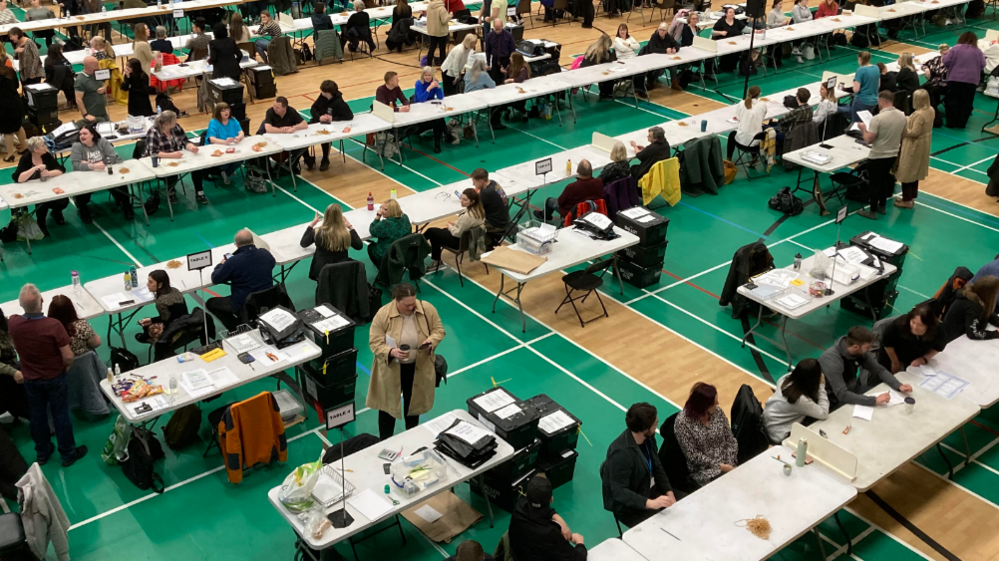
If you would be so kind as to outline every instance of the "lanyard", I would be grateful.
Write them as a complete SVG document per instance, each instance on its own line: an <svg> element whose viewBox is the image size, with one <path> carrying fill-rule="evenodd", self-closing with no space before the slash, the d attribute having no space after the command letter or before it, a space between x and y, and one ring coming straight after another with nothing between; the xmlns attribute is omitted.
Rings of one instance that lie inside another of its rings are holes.
<svg viewBox="0 0 999 561"><path fill-rule="evenodd" d="M642 454L645 458L650 474L652 473L652 467L651 452L648 447L648 443L647 441L642 444L647 454Z"/></svg>

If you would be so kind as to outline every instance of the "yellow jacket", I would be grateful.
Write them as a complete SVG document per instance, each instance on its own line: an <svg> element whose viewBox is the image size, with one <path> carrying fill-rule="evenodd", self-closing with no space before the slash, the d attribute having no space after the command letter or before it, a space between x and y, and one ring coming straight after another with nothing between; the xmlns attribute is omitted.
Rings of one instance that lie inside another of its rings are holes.
<svg viewBox="0 0 999 561"><path fill-rule="evenodd" d="M643 205L649 205L660 193L670 206L674 206L679 202L681 195L678 158L674 157L669 159L660 161L654 164L648 173L640 179L639 184L643 198Z"/></svg>
<svg viewBox="0 0 999 561"><path fill-rule="evenodd" d="M114 59L104 59L99 62L99 69L110 69L111 73L111 78L108 82L108 92L118 105L128 105L128 93L122 89L123 76Z"/></svg>

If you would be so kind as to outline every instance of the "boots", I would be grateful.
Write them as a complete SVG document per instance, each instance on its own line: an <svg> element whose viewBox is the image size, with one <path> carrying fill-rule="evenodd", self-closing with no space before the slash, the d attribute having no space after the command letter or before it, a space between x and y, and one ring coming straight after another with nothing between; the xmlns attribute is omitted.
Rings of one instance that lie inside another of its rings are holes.
<svg viewBox="0 0 999 561"><path fill-rule="evenodd" d="M437 154L441 153L441 139L440 135L435 135L434 140L434 153Z"/></svg>
<svg viewBox="0 0 999 561"><path fill-rule="evenodd" d="M41 231L45 237L50 237L50 233L47 227L47 216L49 212L49 209L43 205L36 209L36 221Z"/></svg>
<svg viewBox="0 0 999 561"><path fill-rule="evenodd" d="M82 223L89 224L93 222L89 207L89 203L78 203L77 207L78 213L80 217Z"/></svg>

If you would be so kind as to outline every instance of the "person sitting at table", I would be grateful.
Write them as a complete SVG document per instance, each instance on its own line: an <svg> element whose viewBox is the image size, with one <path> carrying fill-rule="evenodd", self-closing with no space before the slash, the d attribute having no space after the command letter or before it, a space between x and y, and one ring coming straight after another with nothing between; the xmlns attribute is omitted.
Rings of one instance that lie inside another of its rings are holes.
<svg viewBox="0 0 999 561"><path fill-rule="evenodd" d="M804 123L811 123L813 119L813 109L809 103L810 95L810 91L806 88L799 88L796 93L795 98L798 105L785 115L779 118L776 124L777 130L776 138L778 151L783 154L783 147L786 136L797 126Z"/></svg>
<svg viewBox="0 0 999 561"><path fill-rule="evenodd" d="M134 25L133 30L134 37L133 44L133 56L140 61L143 70L147 75L151 75L152 68L152 64L155 59L152 49L147 41L148 37L148 30L145 24L139 23Z"/></svg>
<svg viewBox="0 0 999 561"><path fill-rule="evenodd" d="M431 260L437 263L437 268L440 268L442 251L444 247L457 250L460 245L461 236L468 230L484 225L486 216L479 194L474 188L468 188L462 191L460 203L464 210L458 215L457 220L449 222L447 228L439 228L433 227L425 230L424 235L431 244Z"/></svg>
<svg viewBox="0 0 999 561"><path fill-rule="evenodd" d="M239 44L252 42L252 33L243 23L243 18L241 14L237 12L232 15L229 25L229 37L231 38Z"/></svg>
<svg viewBox="0 0 999 561"><path fill-rule="evenodd" d="M862 122L857 125L863 136L863 140L872 146L866 164L868 171L868 182L870 209L857 211L858 215L873 220L877 220L877 214L887 214L886 200L894 194L895 178L891 172L900 151L901 139L907 125L906 115L893 106L895 94L885 91L878 94L878 105L880 109L877 115L872 118L869 127Z"/></svg>
<svg viewBox="0 0 999 561"><path fill-rule="evenodd" d="M634 527L662 510L675 504L676 499L667 475L660 461L656 433L659 422L657 409L649 403L642 402L631 405L625 415L626 430L611 442L600 470L604 509L613 513L616 519L628 527Z"/></svg>
<svg viewBox="0 0 999 561"><path fill-rule="evenodd" d="M228 36L228 30L223 22L219 22L214 26L213 31L214 36L208 44L208 62L212 67L212 78L221 78L226 77L238 82L242 74L240 63L242 59L242 54L235 40Z"/></svg>
<svg viewBox="0 0 999 561"><path fill-rule="evenodd" d="M123 78L122 89L128 93L128 104L127 111L129 116L155 116L149 97L156 91L150 85L149 77L142 69L141 62L135 58L131 58L126 65Z"/></svg>
<svg viewBox="0 0 999 561"><path fill-rule="evenodd" d="M494 561L493 556L484 552L483 548L477 541L471 540L466 540L456 547L455 555L449 557L444 561Z"/></svg>
<svg viewBox="0 0 999 561"><path fill-rule="evenodd" d="M72 145L70 156L73 170L78 172L95 171L104 173L107 167L119 164L123 161L115 151L112 144L98 133L93 123L88 123L79 129L79 140ZM132 220L134 216L134 211L127 186L111 188L110 193L116 204L121 208L125 220ZM92 194L75 195L74 199L81 221L88 224L92 222L89 206Z"/></svg>
<svg viewBox="0 0 999 561"><path fill-rule="evenodd" d="M718 20L713 27L711 38L716 41L726 40L730 40L741 34L746 24L744 20L739 20L735 19L735 8L731 6L724 8L724 17ZM730 72L735 70L740 54L736 53L731 53L720 57L719 69L723 72ZM709 77L713 77L714 71L714 61L709 59L705 64L705 72Z"/></svg>
<svg viewBox="0 0 999 561"><path fill-rule="evenodd" d="M636 154L635 158L639 160L639 163L631 166L631 175L638 181L647 174L656 163L670 158L670 146L665 136L665 132L662 127L656 126L648 129L648 146L642 146L633 141L629 142Z"/></svg>
<svg viewBox="0 0 999 561"><path fill-rule="evenodd" d="M886 404L891 398L888 392L875 396L863 395L880 381L897 391L908 393L912 391L911 385L900 383L890 371L883 367L869 351L876 337L870 329L862 326L854 326L831 347L825 350L818 359L824 376L831 410L847 404L871 406ZM861 383L857 372L861 367L869 373L865 383Z"/></svg>
<svg viewBox="0 0 999 561"><path fill-rule="evenodd" d="M465 87L463 93L471 93L478 90L495 88L496 84L490 76L486 68L486 63L483 58L477 57L471 62L471 67L465 74L464 79Z"/></svg>
<svg viewBox="0 0 999 561"><path fill-rule="evenodd" d="M986 329L990 324L999 328L999 316L996 312L996 303L999 292L999 278L992 276L985 276L976 281L966 284L964 288L959 291L953 303L948 306L941 327L948 343L964 335L973 340L991 340L999 338L999 331Z"/></svg>
<svg viewBox="0 0 999 561"><path fill-rule="evenodd" d="M601 34L599 38L586 49L581 67L587 67L615 61L616 57L615 53L611 51L612 40L607 34ZM613 94L616 83L616 80L612 79L598 83L599 95L599 99L613 99Z"/></svg>
<svg viewBox="0 0 999 561"><path fill-rule="evenodd" d="M916 367L927 364L932 357L943 351L947 343L947 335L945 329L940 329L940 321L929 304L923 303L917 305L907 313L889 322L880 337L880 348L878 352L878 362L892 373L898 373L910 366Z"/></svg>
<svg viewBox="0 0 999 561"><path fill-rule="evenodd" d="M412 226L408 216L404 214L398 201L390 198L382 203L369 227L369 234L374 241L368 244L368 255L374 265L376 270L380 269L380 266L392 243L403 237L412 233Z"/></svg>
<svg viewBox="0 0 999 561"><path fill-rule="evenodd" d="M60 294L53 297L48 309L47 316L58 321L62 324L70 338L70 346L74 357L78 357L101 346L101 338L93 329L87 321L79 318L74 303L69 297Z"/></svg>
<svg viewBox="0 0 999 561"><path fill-rule="evenodd" d="M104 22L95 23L84 26L84 30L92 37L102 32L106 40L112 42L112 29L110 21L102 21ZM83 14L100 14L105 8L104 0L82 0Z"/></svg>
<svg viewBox="0 0 999 561"><path fill-rule="evenodd" d="M475 52L475 45L477 41L477 36L471 33L466 35L461 44L454 47L448 54L441 67L444 95L453 95L459 92L457 86L466 70L470 65L470 58Z"/></svg>
<svg viewBox="0 0 999 561"><path fill-rule="evenodd" d="M621 23L617 29L616 35L613 40L613 44L614 52L618 60L626 60L636 57L640 49L640 45L638 41L629 34L629 29L626 23Z"/></svg>
<svg viewBox="0 0 999 561"><path fill-rule="evenodd" d="M23 152L26 148L26 134L23 127L25 112L25 106L18 92L19 82L15 71L3 62L10 62L6 57L6 52L0 49L0 104L8 109L0 114L0 135L2 133L7 156L3 160L12 163L19 153L15 148L15 138L19 149ZM70 76L72 72L71 66L69 70Z"/></svg>
<svg viewBox="0 0 999 561"><path fill-rule="evenodd" d="M738 460L738 444L733 434L724 411L718 404L717 389L713 386L703 382L697 382L693 386L682 411L677 415L674 428L677 440L686 460L691 479L701 487L735 468Z"/></svg>
<svg viewBox="0 0 999 561"><path fill-rule="evenodd" d="M163 111L155 119L146 136L146 156L156 156L162 161L158 164L162 166L167 164L163 159L181 159L186 151L197 155L199 148L188 139L182 127L178 124L176 114L172 111ZM195 199L200 204L208 204L208 200L204 194L202 184L205 170L201 169L190 172L195 191ZM171 203L177 202L175 186L179 179L179 175L167 176L163 181L167 187L168 196ZM157 189L152 196L153 206L158 205L159 193Z"/></svg>
<svg viewBox="0 0 999 561"><path fill-rule="evenodd" d="M792 10L792 23L798 24L813 20L812 13L808 6L808 0L794 0L794 4ZM796 57L796 59L799 64L804 62L800 47L807 40L792 40L793 49L791 54Z"/></svg>
<svg viewBox="0 0 999 561"><path fill-rule="evenodd" d="M96 79L95 74L99 68L99 62L95 56L86 56L83 61L83 70L77 74L74 86L76 104L83 118L91 122L101 122L110 120L107 111L105 94L107 90L104 81Z"/></svg>
<svg viewBox="0 0 999 561"><path fill-rule="evenodd" d="M212 270L211 279L213 284L230 284L230 296L219 296L208 299L205 304L206 310L219 319L227 331L233 331L242 323L244 305L248 296L254 293L269 289L273 286L273 271L276 261L268 249L255 247L252 231L241 228L234 237L235 250L229 257L223 257L222 261Z"/></svg>
<svg viewBox="0 0 999 561"><path fill-rule="evenodd" d="M139 343L154 345L170 323L189 314L185 296L176 288L171 286L170 278L166 271L159 269L152 271L148 274L146 286L149 291L154 297L153 303L158 315L154 317L141 319L137 322L143 329L142 333L135 334L136 339Z"/></svg>
<svg viewBox="0 0 999 561"><path fill-rule="evenodd" d="M497 84L504 81L503 69L507 68L511 61L510 57L516 50L516 45L511 33L504 26L505 17L492 20L492 31L485 36L485 45L486 65L490 75Z"/></svg>
<svg viewBox="0 0 999 561"><path fill-rule="evenodd" d="M839 14L839 6L836 0L822 0L819 4L817 10L814 15L814 19L818 19L826 17L832 17Z"/></svg>
<svg viewBox="0 0 999 561"><path fill-rule="evenodd" d="M320 92L310 109L310 119L309 124L322 123L328 124L333 122L348 121L354 119L354 114L339 91L338 86L333 80L324 80L320 86ZM327 142L321 145L322 155L319 171L324 172L328 170L330 165L329 155L331 144ZM306 153L303 159L309 171L312 171L315 165L315 157Z"/></svg>
<svg viewBox="0 0 999 561"><path fill-rule="evenodd" d="M49 8L41 6L41 0L30 0L30 7L26 12L25 21L36 21L50 19L54 19L56 16ZM47 49L52 46L52 40L55 34L55 29L33 31L32 33L35 38L41 38L45 40Z"/></svg>
<svg viewBox="0 0 999 561"><path fill-rule="evenodd" d="M430 65L423 68L420 78L415 83L414 101L418 103L423 103L435 100L444 100L444 94L439 82L434 75L434 69ZM442 118L423 123L418 127L421 132L432 127L434 139L434 153L441 153L441 143L447 131L446 121Z"/></svg>
<svg viewBox="0 0 999 561"><path fill-rule="evenodd" d="M999 277L999 254L997 254L993 260L985 264L978 270L973 278L968 282L976 282L987 276L994 276Z"/></svg>
<svg viewBox="0 0 999 561"><path fill-rule="evenodd" d="M880 73L878 68L870 64L871 56L870 51L862 51L857 54L859 66L855 73L851 91L854 95L851 104L839 107L839 111L850 115L851 122L858 122L861 118L856 114L860 111L874 112L878 102L878 92L880 88Z"/></svg>
<svg viewBox="0 0 999 561"><path fill-rule="evenodd" d="M817 126L822 127L828 118L832 115L838 112L838 101L835 94L835 89L830 89L825 82L821 82L819 92L819 102L813 114L813 121ZM823 130L819 128L820 137L824 137Z"/></svg>
<svg viewBox="0 0 999 561"><path fill-rule="evenodd" d="M602 169L599 178L605 186L610 184L618 180L631 176L630 163L630 159L627 154L627 150L624 144L619 141L615 141L609 154L611 162Z"/></svg>
<svg viewBox="0 0 999 561"><path fill-rule="evenodd" d="M792 19L786 16L783 7L783 0L773 0L771 11L767 15L767 29L773 29L782 27L791 23ZM773 57L776 68L782 68L782 51L781 44L777 44L766 48L768 55Z"/></svg>
<svg viewBox="0 0 999 561"><path fill-rule="evenodd" d="M552 507L553 498L551 481L545 475L536 475L528 482L524 498L519 498L512 513L508 533L512 557L518 561L586 561L587 553L583 536L571 532L563 520Z"/></svg>
<svg viewBox="0 0 999 561"><path fill-rule="evenodd" d="M563 221L568 216L575 216L577 205L584 202L603 198L603 181L592 176L592 165L588 160L582 159L577 166L576 180L566 186L558 198L550 197L546 199L544 210L535 210L534 215L538 220L547 221L551 220L554 212L558 211Z"/></svg>
<svg viewBox="0 0 999 561"><path fill-rule="evenodd" d="M212 39L206 32L206 24L204 18L198 17L193 19L192 24L192 36L185 44L185 49L188 50L188 61L197 60L197 58L191 58L203 53L207 53L208 46Z"/></svg>
<svg viewBox="0 0 999 561"><path fill-rule="evenodd" d="M399 78L397 73L393 71L387 71L383 78L384 84L377 88L375 97L376 101L392 107L395 112L408 112L410 109L409 99L404 95L399 85ZM402 106L397 106L395 102L399 102Z"/></svg>
<svg viewBox="0 0 999 561"><path fill-rule="evenodd" d="M342 208L336 203L331 203L326 209L322 218L317 211L313 219L306 229L300 241L301 248L307 248L315 243L316 251L310 266L309 277L312 281L317 281L320 273L326 265L338 263L350 259L348 249L362 250L363 243L351 224L343 215ZM316 226L321 220L322 226Z"/></svg>
<svg viewBox="0 0 999 561"><path fill-rule="evenodd" d="M737 122L737 129L730 134L727 146L727 159L732 160L737 144L748 148L759 145L760 140L764 137L763 124L767 111L766 103L760 100L761 90L758 85L749 86L747 98L737 104L735 114Z"/></svg>
<svg viewBox="0 0 999 561"><path fill-rule="evenodd" d="M19 73L22 85L28 85L40 83L44 75L43 65L38 50L37 45L31 40L27 36L19 27L13 27L8 32L10 40L14 48L14 59L18 61L19 65Z"/></svg>
<svg viewBox="0 0 999 561"><path fill-rule="evenodd" d="M255 43L255 50L265 64L268 64L267 49L271 41L281 37L283 34L279 24L271 18L270 13L266 10L260 13L260 17L261 23L257 30L256 34L258 38Z"/></svg>
<svg viewBox="0 0 999 561"><path fill-rule="evenodd" d="M394 26L397 21L404 19L408 19L413 17L413 13L412 9L409 5L407 0L398 0L392 12L391 25Z"/></svg>
<svg viewBox="0 0 999 561"><path fill-rule="evenodd" d="M256 135L269 134L291 134L308 128L308 124L296 109L290 107L287 99L283 96L277 96L274 101L271 108L266 111L265 117L257 131ZM289 157L294 159L291 165L291 169L296 175L300 173L300 168L298 160L305 151L294 153L283 152L271 157L277 161L283 161Z"/></svg>
<svg viewBox="0 0 999 561"><path fill-rule="evenodd" d="M155 39L149 42L149 45L152 50L165 54L173 54L173 43L167 39L167 29L161 25L155 27Z"/></svg>
<svg viewBox="0 0 999 561"><path fill-rule="evenodd" d="M231 107L226 102L217 102L214 108L213 118L209 124L206 136L207 142L212 145L231 146L239 143L245 138L245 134L238 120L231 116ZM204 170L206 174L219 173L225 185L231 185L230 176L238 170L242 163L237 161Z"/></svg>
<svg viewBox="0 0 999 561"><path fill-rule="evenodd" d="M799 362L792 372L780 378L777 382L774 395L767 400L763 413L763 424L771 443L777 445L787 438L794 423L804 423L807 419L822 420L829 416L829 399L820 363L816 359L808 358Z"/></svg>
<svg viewBox="0 0 999 561"><path fill-rule="evenodd" d="M919 87L919 75L914 66L912 53L902 53L898 58L899 69L896 75L896 92L904 92L910 97Z"/></svg>
<svg viewBox="0 0 999 561"><path fill-rule="evenodd" d="M880 75L879 82L879 91L889 91L893 93L896 91L896 84L897 72L892 71L890 72L885 64L881 62L874 64L878 69Z"/></svg>
<svg viewBox="0 0 999 561"><path fill-rule="evenodd" d="M492 246L500 241L510 222L509 213L508 199L502 187L495 181L490 179L488 171L484 168L476 168L471 175L473 187L478 192L485 212L486 222L487 245Z"/></svg>
<svg viewBox="0 0 999 561"><path fill-rule="evenodd" d="M15 183L25 183L32 180L55 177L65 173L65 169L48 150L43 138L39 136L28 138L26 144L27 148L21 155L17 167L11 176ZM69 205L68 197L35 205L35 218L41 231L46 238L50 236L46 223L47 216L51 210L55 222L59 225L66 224L62 212Z"/></svg>
<svg viewBox="0 0 999 561"><path fill-rule="evenodd" d="M373 52L377 47L372 37L370 27L370 16L365 11L365 3L361 0L354 0L353 5L354 13L350 15L345 25L341 27L342 32L341 37L341 44L347 46L352 52L356 52L359 44L362 40L369 45L369 52Z"/></svg>
<svg viewBox="0 0 999 561"><path fill-rule="evenodd" d="M687 16L687 21L686 25L681 25L679 32L679 39L674 38L680 45L677 50L682 47L689 47L693 45L694 38L699 36L700 30L698 26L699 22L699 14L696 12L689 12Z"/></svg>
<svg viewBox="0 0 999 561"><path fill-rule="evenodd" d="M326 13L326 4L323 2L317 2L314 7L314 11L310 19L311 19L313 31L328 30L335 30L335 27L329 14Z"/></svg>
<svg viewBox="0 0 999 561"><path fill-rule="evenodd" d="M13 11L8 8L8 4L6 0L0 0L0 25L7 25L20 23Z"/></svg>

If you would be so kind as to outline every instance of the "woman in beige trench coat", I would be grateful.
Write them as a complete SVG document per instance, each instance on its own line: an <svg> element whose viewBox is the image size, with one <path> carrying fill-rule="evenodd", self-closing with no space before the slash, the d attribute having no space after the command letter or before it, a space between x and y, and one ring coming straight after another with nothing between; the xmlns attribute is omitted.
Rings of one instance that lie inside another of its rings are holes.
<svg viewBox="0 0 999 561"><path fill-rule="evenodd" d="M430 303L417 300L415 288L410 284L403 283L392 289L392 301L378 311L370 326L369 343L374 359L366 402L366 406L379 411L379 436L382 441L394 435L396 419L404 418L407 431L419 424L419 415L429 412L433 408L435 387L435 350L445 336L445 331L435 308ZM403 398L405 413L400 405L400 393Z"/></svg>
<svg viewBox="0 0 999 561"><path fill-rule="evenodd" d="M918 194L918 182L928 176L934 115L934 111L929 102L929 96L926 90L920 89L913 92L912 101L914 111L907 119L906 127L903 131L900 154L896 179L902 183L902 199L894 200L894 206L902 208L913 208L915 199Z"/></svg>

